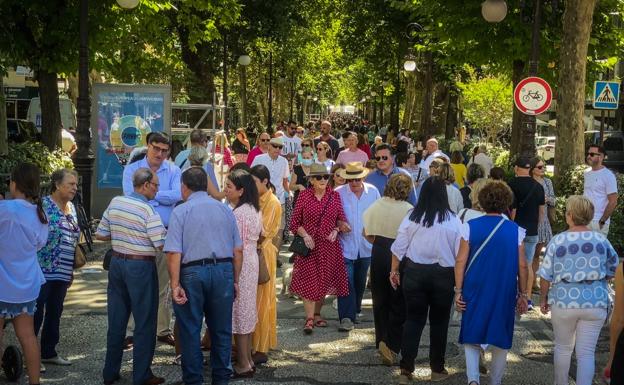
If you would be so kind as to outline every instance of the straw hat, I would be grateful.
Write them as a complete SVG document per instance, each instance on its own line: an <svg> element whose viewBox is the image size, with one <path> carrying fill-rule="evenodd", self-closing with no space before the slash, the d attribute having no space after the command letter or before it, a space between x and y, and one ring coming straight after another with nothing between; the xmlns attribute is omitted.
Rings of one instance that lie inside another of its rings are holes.
<svg viewBox="0 0 624 385"><path fill-rule="evenodd" d="M313 163L310 167L310 171L308 175L308 177L312 177L322 175L329 175L330 173L324 165L316 163Z"/></svg>
<svg viewBox="0 0 624 385"><path fill-rule="evenodd" d="M368 175L369 171L367 168L365 168L361 162L349 162L344 169L340 169L336 174L346 180L353 179L363 179Z"/></svg>

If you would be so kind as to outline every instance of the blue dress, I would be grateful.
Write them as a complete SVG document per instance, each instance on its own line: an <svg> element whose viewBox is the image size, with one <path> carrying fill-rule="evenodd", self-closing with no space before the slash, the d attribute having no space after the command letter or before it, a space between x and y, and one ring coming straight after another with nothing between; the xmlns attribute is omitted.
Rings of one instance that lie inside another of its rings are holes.
<svg viewBox="0 0 624 385"><path fill-rule="evenodd" d="M510 349L512 344L517 292L519 227L512 221L506 219L481 252L464 277L462 296L467 305L462 317L459 344L490 344L503 349ZM467 221L468 238L470 249L468 263L472 260L475 253L501 219L501 216L491 216L487 215Z"/></svg>

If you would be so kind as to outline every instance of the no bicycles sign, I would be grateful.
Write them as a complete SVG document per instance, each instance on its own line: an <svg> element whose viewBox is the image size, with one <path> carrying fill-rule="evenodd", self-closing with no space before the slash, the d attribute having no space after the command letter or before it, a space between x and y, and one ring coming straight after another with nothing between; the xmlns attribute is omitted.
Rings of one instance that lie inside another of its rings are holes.
<svg viewBox="0 0 624 385"><path fill-rule="evenodd" d="M537 115L542 113L550 107L552 100L552 91L550 86L544 79L537 77L529 77L520 81L515 88L514 93L514 102L517 108L523 113L529 115Z"/></svg>

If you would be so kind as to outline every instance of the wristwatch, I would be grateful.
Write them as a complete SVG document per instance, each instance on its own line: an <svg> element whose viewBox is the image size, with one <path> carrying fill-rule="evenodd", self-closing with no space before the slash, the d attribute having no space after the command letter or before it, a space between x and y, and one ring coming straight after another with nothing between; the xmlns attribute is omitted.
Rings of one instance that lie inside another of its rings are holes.
<svg viewBox="0 0 624 385"><path fill-rule="evenodd" d="M606 220L599 220L599 224L601 225L605 225L606 224Z"/></svg>

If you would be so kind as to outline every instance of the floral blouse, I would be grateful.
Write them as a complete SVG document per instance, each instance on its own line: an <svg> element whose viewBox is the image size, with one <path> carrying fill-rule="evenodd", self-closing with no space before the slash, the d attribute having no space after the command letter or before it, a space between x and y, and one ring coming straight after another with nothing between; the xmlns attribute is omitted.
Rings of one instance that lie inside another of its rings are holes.
<svg viewBox="0 0 624 385"><path fill-rule="evenodd" d="M73 265L76 245L80 234L80 230L75 209L71 202L68 203L70 207L71 214L64 214L50 196L46 196L43 200L43 208L46 214L48 221L48 237L46 245L38 251L38 258L43 274L47 281L70 281L73 273Z"/></svg>

